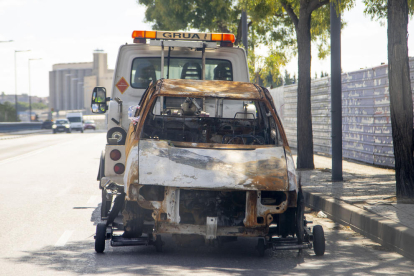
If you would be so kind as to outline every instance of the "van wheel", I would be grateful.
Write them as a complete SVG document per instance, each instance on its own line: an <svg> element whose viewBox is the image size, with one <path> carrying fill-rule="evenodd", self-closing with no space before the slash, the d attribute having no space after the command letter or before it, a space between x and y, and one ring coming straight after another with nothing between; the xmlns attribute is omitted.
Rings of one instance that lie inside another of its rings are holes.
<svg viewBox="0 0 414 276"><path fill-rule="evenodd" d="M304 240L304 214L304 210L305 206L304 197L302 191L299 191L298 196L297 206L296 217L296 234L298 241L299 244L302 244Z"/></svg>
<svg viewBox="0 0 414 276"><path fill-rule="evenodd" d="M161 238L161 235L157 235L154 244L156 248L156 252L162 252L163 242Z"/></svg>
<svg viewBox="0 0 414 276"><path fill-rule="evenodd" d="M258 241L257 247L256 247L258 251L260 257L263 257L265 253L266 248L265 243L263 238L259 238Z"/></svg>

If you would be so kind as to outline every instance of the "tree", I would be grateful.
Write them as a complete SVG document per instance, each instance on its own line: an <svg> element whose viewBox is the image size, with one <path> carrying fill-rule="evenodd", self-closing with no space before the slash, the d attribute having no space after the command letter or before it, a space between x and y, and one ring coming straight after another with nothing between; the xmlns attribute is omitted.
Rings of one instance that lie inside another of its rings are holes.
<svg viewBox="0 0 414 276"><path fill-rule="evenodd" d="M0 122L13 122L17 121L16 118L16 114L14 104L8 103L10 102L6 102L3 104L0 103Z"/></svg>
<svg viewBox="0 0 414 276"><path fill-rule="evenodd" d="M153 22L153 30L183 30L196 29L200 31L231 33L235 33L235 45L242 46L241 39L241 16L242 8L247 9L247 4L243 2L234 3L232 0L214 1L208 0L191 0L184 2L180 0L138 0L138 3L145 5L147 9L145 13L145 18L147 22ZM283 39L286 33L284 29L273 33L274 39L268 35L270 29L274 23L268 20L264 20L266 11L260 8L253 10L249 10L249 20L248 24L249 32L249 52L248 61L250 76L250 81L266 85L271 85L267 78L270 73L273 77L271 82L275 82L280 75L280 67L287 63L287 56L286 51L280 51L280 44L287 45L292 42L288 39ZM268 53L260 55L254 51L258 45L266 45L269 49ZM276 36L277 40L278 45L276 45Z"/></svg>
<svg viewBox="0 0 414 276"><path fill-rule="evenodd" d="M311 112L311 41L318 42L317 47L319 52L317 57L322 58L328 54L327 40L329 36L330 22L330 13L329 0L257 0L253 1L247 1L249 7L248 12L258 10L265 10L266 18L270 18L276 27L272 30L280 30L274 33L270 29L270 34L275 36L283 30L288 30L283 40L288 41L295 42L298 56L298 76L297 131L297 167L314 169L313 156L313 142ZM337 12L352 7L354 0L342 0L338 6ZM292 44L286 44L281 43L282 46L289 46ZM295 32L296 36L292 37ZM331 0L337 2L339 0Z"/></svg>
<svg viewBox="0 0 414 276"><path fill-rule="evenodd" d="M289 49L298 54L298 61L299 71L297 121L298 153L297 168L314 168L313 159L313 145L312 130L310 92L311 86L311 41L316 41L320 59L327 55L329 47L326 47L329 35L330 17L329 0L247 0L233 1L189 0L184 2L180 0L137 0L142 4L148 7L145 15L147 21L154 23L154 29L174 30L196 28L194 29L226 32L230 31L236 33L236 46L241 40L241 10L245 9L249 17L249 49L249 53L254 53L254 47L261 44L265 45L271 49L270 55L280 59L276 62L272 61L276 65L267 67L274 69L281 64L286 56L285 52ZM261 59L249 54L249 64L251 76L251 81L257 81L267 75L266 66L261 66ZM351 7L354 0L342 0L340 9ZM277 73L272 75L277 77Z"/></svg>
<svg viewBox="0 0 414 276"><path fill-rule="evenodd" d="M370 14L372 18L382 20L387 17L388 28L387 32L388 38L388 69L391 121L395 163L396 193L398 199L409 198L414 199L414 160L413 155L414 151L413 136L413 107L407 42L408 38L407 27L409 14L413 15L414 1L412 0L374 0L364 0L366 6L365 13Z"/></svg>

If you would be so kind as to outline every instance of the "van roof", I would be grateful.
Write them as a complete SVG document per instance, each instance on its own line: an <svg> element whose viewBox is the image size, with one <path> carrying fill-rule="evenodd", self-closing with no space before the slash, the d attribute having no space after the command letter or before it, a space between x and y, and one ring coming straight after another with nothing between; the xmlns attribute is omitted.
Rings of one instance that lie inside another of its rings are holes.
<svg viewBox="0 0 414 276"><path fill-rule="evenodd" d="M199 80L177 79L162 79L164 80L159 80L154 84L157 88L155 94L159 96L182 97L206 97L227 98L245 100L260 100L265 97L262 89L258 86L252 83L231 81L213 80Z"/></svg>

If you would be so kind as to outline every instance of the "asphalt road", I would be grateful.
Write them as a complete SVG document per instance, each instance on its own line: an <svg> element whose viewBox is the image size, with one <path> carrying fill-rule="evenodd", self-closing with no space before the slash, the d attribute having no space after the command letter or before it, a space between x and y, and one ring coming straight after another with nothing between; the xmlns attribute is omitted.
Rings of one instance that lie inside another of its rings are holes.
<svg viewBox="0 0 414 276"><path fill-rule="evenodd" d="M326 254L322 257L316 257L312 250L306 250L302 257L293 251L278 252L266 251L265 257L260 258L255 250L257 239L241 239L237 242L227 244L222 248L204 246L194 247L177 247L171 237L164 238L166 244L162 253L156 253L153 246L111 248L108 243L104 254L95 254L94 249L94 235L96 225L99 221L100 205L100 192L96 178L100 154L105 144L105 133L85 133L32 135L23 138L0 141L0 226L0 275L185 275L310 275L414 275L414 263L398 254L389 251L354 232L327 219L316 218L313 213L307 213L307 218L324 226L327 243Z"/></svg>

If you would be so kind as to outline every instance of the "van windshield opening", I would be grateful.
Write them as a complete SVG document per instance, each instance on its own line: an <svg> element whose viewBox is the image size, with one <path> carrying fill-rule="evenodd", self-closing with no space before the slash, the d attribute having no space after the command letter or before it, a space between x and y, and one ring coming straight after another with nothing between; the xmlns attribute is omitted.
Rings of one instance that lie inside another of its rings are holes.
<svg viewBox="0 0 414 276"><path fill-rule="evenodd" d="M161 57L147 57L145 58L135 58L132 63L131 78L130 82L132 87L143 89L147 88L150 82L155 81L161 78ZM201 80L202 62L201 58L192 58L170 57L169 68L168 65L167 58L165 58L164 65L164 78L167 78L167 72L169 79L188 79ZM224 80L233 81L233 76L232 66L229 60L213 59L206 59L205 72L205 80Z"/></svg>
<svg viewBox="0 0 414 276"><path fill-rule="evenodd" d="M67 119L71 122L73 123L76 122L81 122L81 118L79 117L68 117Z"/></svg>
<svg viewBox="0 0 414 276"><path fill-rule="evenodd" d="M161 100L159 96L151 111L147 115L141 135L141 139L151 139L181 142L206 143L229 144L258 145L272 145L279 146L283 144L278 127L263 102L259 101L239 100L212 98L207 97L203 98L165 97Z"/></svg>

